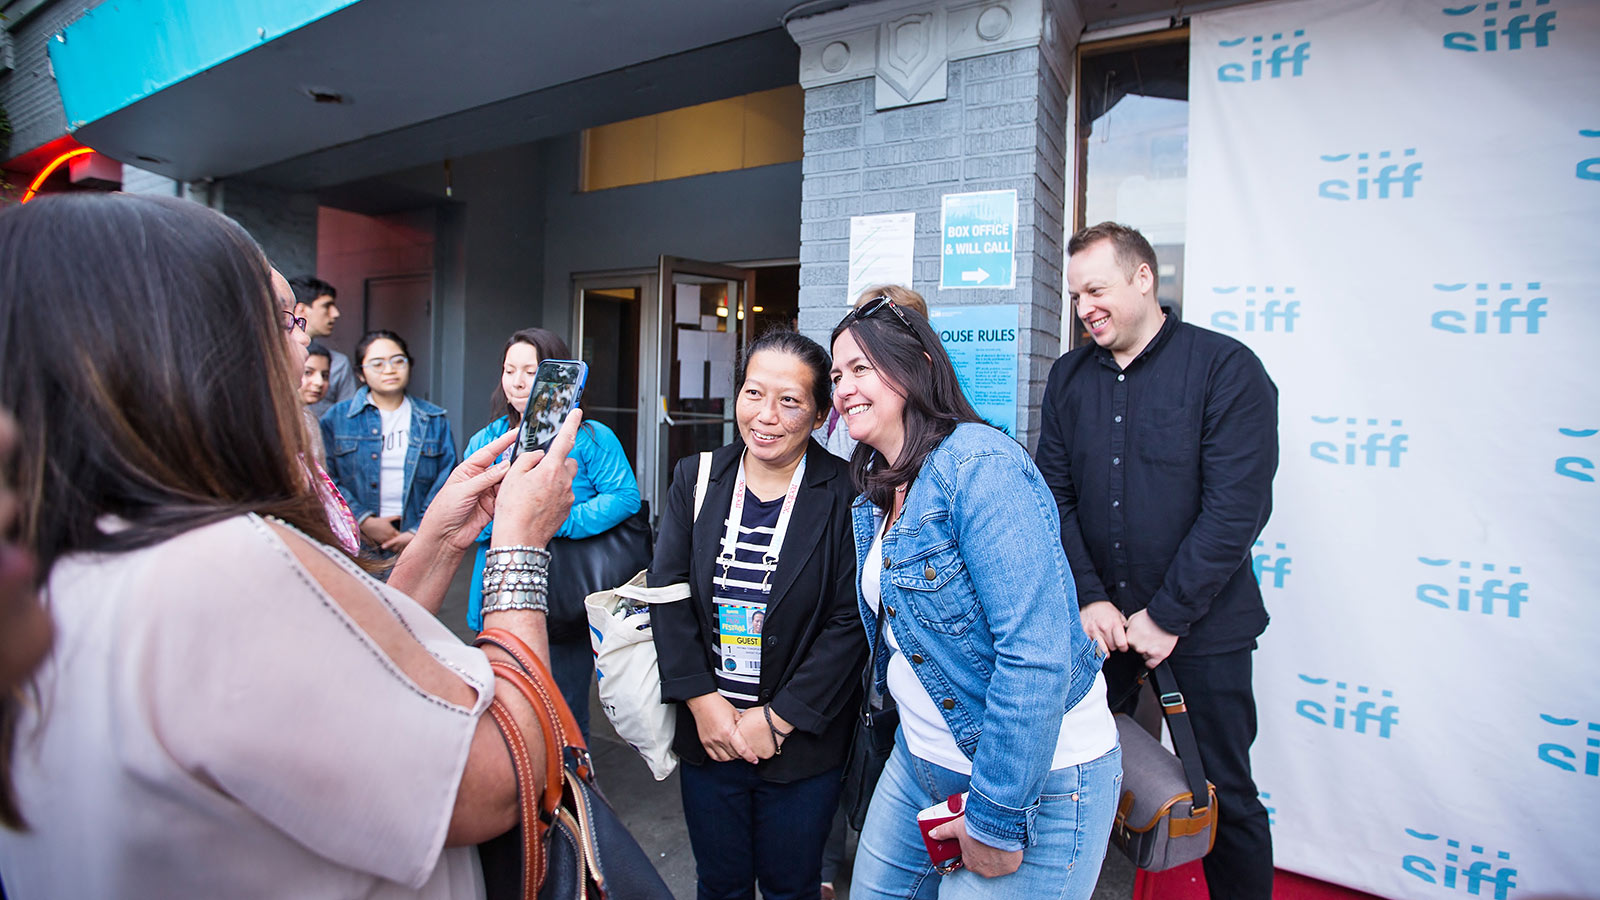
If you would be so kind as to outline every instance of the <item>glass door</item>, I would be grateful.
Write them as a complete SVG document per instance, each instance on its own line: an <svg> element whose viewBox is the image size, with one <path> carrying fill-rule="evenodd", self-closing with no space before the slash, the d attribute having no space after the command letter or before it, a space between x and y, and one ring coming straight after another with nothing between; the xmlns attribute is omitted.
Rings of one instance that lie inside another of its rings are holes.
<svg viewBox="0 0 1600 900"><path fill-rule="evenodd" d="M659 364L657 368L657 422L654 472L641 479L641 489L659 511L675 465L681 458L725 445L735 439L737 431L734 419L735 369L749 338L754 312L749 309L755 286L755 271L706 262L662 256L658 268Z"/></svg>
<svg viewBox="0 0 1600 900"><path fill-rule="evenodd" d="M590 368L582 403L586 419L605 424L616 434L637 477L642 474L648 451L640 423L650 410L647 400L653 396L653 385L640 377L648 373L646 349L654 343L645 339L647 324L654 304L652 278L646 273L580 277L575 280L576 353Z"/></svg>

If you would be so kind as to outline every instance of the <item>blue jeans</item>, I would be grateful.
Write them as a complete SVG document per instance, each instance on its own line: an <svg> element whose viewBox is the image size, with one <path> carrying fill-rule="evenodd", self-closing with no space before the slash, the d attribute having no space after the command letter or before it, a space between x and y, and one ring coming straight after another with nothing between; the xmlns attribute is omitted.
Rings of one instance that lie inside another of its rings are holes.
<svg viewBox="0 0 1600 900"><path fill-rule="evenodd" d="M586 744L589 740L590 689L594 680L594 658L592 648L586 634L580 642L550 642L551 673L562 695L572 712L579 726Z"/></svg>
<svg viewBox="0 0 1600 900"><path fill-rule="evenodd" d="M901 734L897 734L896 744L873 795L861 835L850 890L853 900L968 900L972 898L1057 898L1061 900L1087 900L1094 891L1107 846L1122 780L1120 747L1093 761L1049 772L1035 819L1036 844L1024 850L1020 868L1010 875L988 879L964 869L942 877L934 871L915 818L918 812L968 788L969 777L911 756Z"/></svg>
<svg viewBox="0 0 1600 900"><path fill-rule="evenodd" d="M838 801L842 776L839 767L788 784L764 781L753 765L737 760L729 762L708 761L701 765L684 763L679 769L685 819L697 867L699 900L753 900L758 879L764 900L815 900L819 896L822 851Z"/></svg>

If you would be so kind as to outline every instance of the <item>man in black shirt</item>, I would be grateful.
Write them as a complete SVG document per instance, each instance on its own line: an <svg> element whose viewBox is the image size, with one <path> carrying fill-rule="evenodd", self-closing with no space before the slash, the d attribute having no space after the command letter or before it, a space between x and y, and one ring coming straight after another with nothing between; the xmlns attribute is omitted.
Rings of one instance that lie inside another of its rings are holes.
<svg viewBox="0 0 1600 900"><path fill-rule="evenodd" d="M1257 731L1250 655L1268 620L1251 562L1251 549L1270 513L1272 480L1277 466L1277 391L1257 357L1239 341L1179 321L1157 302L1157 260L1149 242L1135 230L1104 222L1073 235L1068 245L1068 296L1095 343L1067 353L1053 366L1044 396L1037 464L1059 503L1062 542L1073 569L1084 627L1105 650L1118 651L1107 664L1108 696L1126 712L1138 696L1129 690L1139 666L1168 661L1183 693L1208 777L1216 785L1220 815L1215 848L1203 863L1212 898L1271 898L1272 862L1267 816L1251 776L1248 751Z"/></svg>

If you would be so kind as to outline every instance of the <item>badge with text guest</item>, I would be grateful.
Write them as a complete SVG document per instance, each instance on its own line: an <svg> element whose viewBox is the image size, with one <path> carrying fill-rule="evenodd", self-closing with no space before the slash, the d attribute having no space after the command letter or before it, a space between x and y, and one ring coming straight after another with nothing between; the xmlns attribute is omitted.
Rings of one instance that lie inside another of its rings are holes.
<svg viewBox="0 0 1600 900"><path fill-rule="evenodd" d="M752 899L757 881L764 900L815 900L820 895L822 850L838 801L866 650L855 599L850 503L855 493L846 465L810 438L829 405L828 356L818 344L792 331L774 331L752 342L739 375L735 413L741 439L712 453L703 504L696 518L694 497L700 458L691 454L676 465L649 574L652 588L687 583L691 597L651 608L664 702L679 703L674 750L680 757L683 806L698 873L700 900Z"/></svg>
<svg viewBox="0 0 1600 900"><path fill-rule="evenodd" d="M1180 321L1157 301L1158 263L1150 243L1135 230L1108 221L1076 233L1068 243L1067 296L1095 342L1070 352L1054 363L1044 396L1037 463L1058 500L1062 543L1072 566L1084 625L1091 638L1114 653L1106 664L1110 698L1117 711L1130 712L1138 697L1131 687L1141 667L1167 661L1182 691L1207 775L1216 787L1220 817L1215 847L1203 863L1212 898L1270 898L1273 869L1268 819L1251 776L1248 752L1257 732L1251 654L1269 619L1251 566L1251 550L1271 512L1271 487L1278 461L1277 390L1253 351L1231 338Z"/></svg>

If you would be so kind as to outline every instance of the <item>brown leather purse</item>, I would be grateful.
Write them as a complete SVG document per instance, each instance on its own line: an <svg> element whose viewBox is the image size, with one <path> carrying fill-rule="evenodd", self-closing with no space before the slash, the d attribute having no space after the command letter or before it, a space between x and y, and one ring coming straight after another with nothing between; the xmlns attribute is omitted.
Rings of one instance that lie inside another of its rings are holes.
<svg viewBox="0 0 1600 900"><path fill-rule="evenodd" d="M477 638L475 646L496 646L516 662L492 661L495 678L506 681L530 703L540 723L545 751L542 791L525 739L508 708L497 698L488 710L508 747L517 777L521 825L499 838L478 845L489 900L535 900L539 898L635 898L671 900L672 895L645 854L600 793L594 779L591 759L579 728L549 672L520 638L504 629L488 629Z"/></svg>

